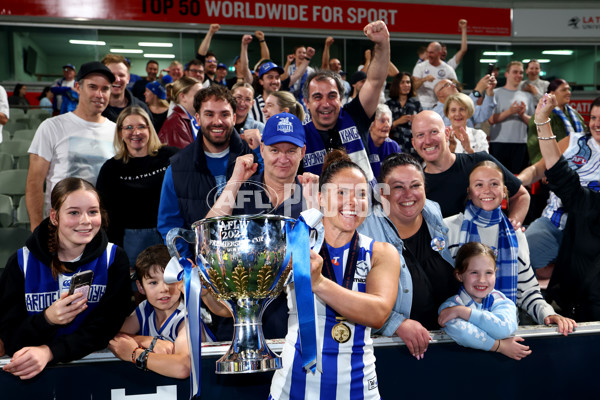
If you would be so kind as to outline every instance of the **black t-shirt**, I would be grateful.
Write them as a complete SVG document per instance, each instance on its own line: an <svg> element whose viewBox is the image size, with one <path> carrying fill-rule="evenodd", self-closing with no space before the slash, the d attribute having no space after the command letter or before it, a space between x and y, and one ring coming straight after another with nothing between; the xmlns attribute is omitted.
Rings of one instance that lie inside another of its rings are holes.
<svg viewBox="0 0 600 400"><path fill-rule="evenodd" d="M454 278L453 267L444 260L440 254L432 249L430 244L432 239L427 227L427 224L423 222L417 233L410 238L404 239L404 249L403 254L411 275L413 286L413 299L410 318L420 322L427 330L434 330L440 328L437 322L438 316L437 310L442 303L457 292L461 284Z"/></svg>
<svg viewBox="0 0 600 400"><path fill-rule="evenodd" d="M452 166L444 172L435 174L425 173L426 183L426 195L428 199L435 201L440 205L443 217L448 217L464 211L466 203L467 193L467 189L469 185L469 174L476 165L483 161L487 160L492 161L502 168L504 176L504 181L509 193L509 197L517 193L521 185L521 181L492 156L484 152L476 152L478 153L466 154L460 153L456 155L456 160Z"/></svg>

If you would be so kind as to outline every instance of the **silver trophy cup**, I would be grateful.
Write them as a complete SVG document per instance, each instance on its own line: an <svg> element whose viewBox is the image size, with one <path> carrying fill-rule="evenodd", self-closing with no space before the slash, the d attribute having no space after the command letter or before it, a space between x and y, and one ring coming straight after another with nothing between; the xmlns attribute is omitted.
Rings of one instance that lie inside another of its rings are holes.
<svg viewBox="0 0 600 400"><path fill-rule="evenodd" d="M231 216L210 218L198 221L192 225L192 231L179 228L171 229L167 236L167 244L171 256L180 257L174 241L179 237L195 245L196 264L204 285L213 296L227 307L233 315L234 329L234 336L228 352L216 362L216 373L222 374L262 372L281 368L281 358L271 351L265 341L262 329L262 315L267 305L280 294L291 270L291 265L284 265L287 245L286 230L285 225L295 220L286 217L271 215Z"/></svg>

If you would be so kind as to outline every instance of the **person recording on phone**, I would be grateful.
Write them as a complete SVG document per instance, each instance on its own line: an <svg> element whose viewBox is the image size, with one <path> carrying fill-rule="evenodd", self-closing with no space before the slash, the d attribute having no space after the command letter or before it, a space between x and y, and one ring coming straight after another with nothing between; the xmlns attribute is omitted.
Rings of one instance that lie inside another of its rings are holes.
<svg viewBox="0 0 600 400"><path fill-rule="evenodd" d="M106 347L109 341L118 331L131 309L131 296L128 258L124 250L109 242L102 226L106 222L97 191L91 183L79 178L66 178L57 183L52 191L50 217L44 220L27 240L26 245L10 257L0 280L0 339L4 344L6 353L13 357L2 369L24 380L32 378L41 373L48 364L75 360ZM70 291L77 279L79 288Z"/></svg>

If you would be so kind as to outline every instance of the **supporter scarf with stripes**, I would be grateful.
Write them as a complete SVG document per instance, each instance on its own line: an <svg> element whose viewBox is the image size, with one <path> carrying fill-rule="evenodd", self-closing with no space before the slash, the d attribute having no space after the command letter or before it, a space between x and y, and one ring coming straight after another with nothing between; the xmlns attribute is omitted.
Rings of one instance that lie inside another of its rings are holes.
<svg viewBox="0 0 600 400"><path fill-rule="evenodd" d="M575 126L575 129L565 114L559 107L554 107L553 112L561 118L565 126L568 135L575 132L583 132L583 127L573 108L566 104L565 109L569 115Z"/></svg>
<svg viewBox="0 0 600 400"><path fill-rule="evenodd" d="M499 225L497 252L497 262L496 283L495 288L503 293L516 304L518 272L518 243L516 234L509 219L502 212L500 208L490 211L486 211L474 205L470 200L465 209L464 216L459 237L459 243L461 246L469 242L481 242L478 227L487 228L495 225Z"/></svg>

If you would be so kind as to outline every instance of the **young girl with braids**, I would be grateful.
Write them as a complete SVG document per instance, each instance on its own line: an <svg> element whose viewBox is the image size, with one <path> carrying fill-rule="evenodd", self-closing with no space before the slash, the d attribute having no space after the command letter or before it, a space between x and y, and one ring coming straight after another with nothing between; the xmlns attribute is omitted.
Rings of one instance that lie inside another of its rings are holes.
<svg viewBox="0 0 600 400"><path fill-rule="evenodd" d="M2 369L22 379L29 379L37 375L50 363L66 362L84 357L90 353L105 348L109 341L119 330L125 318L131 311L130 301L129 264L127 256L124 251L108 241L102 227L106 223L96 190L92 184L79 178L65 178L52 189L50 217L43 221L28 239L25 246L17 251L8 261L4 272L0 278L0 338L4 343L7 354L12 355L12 360ZM68 295L71 279L75 273L88 270L93 271L93 279L87 299L80 293Z"/></svg>

